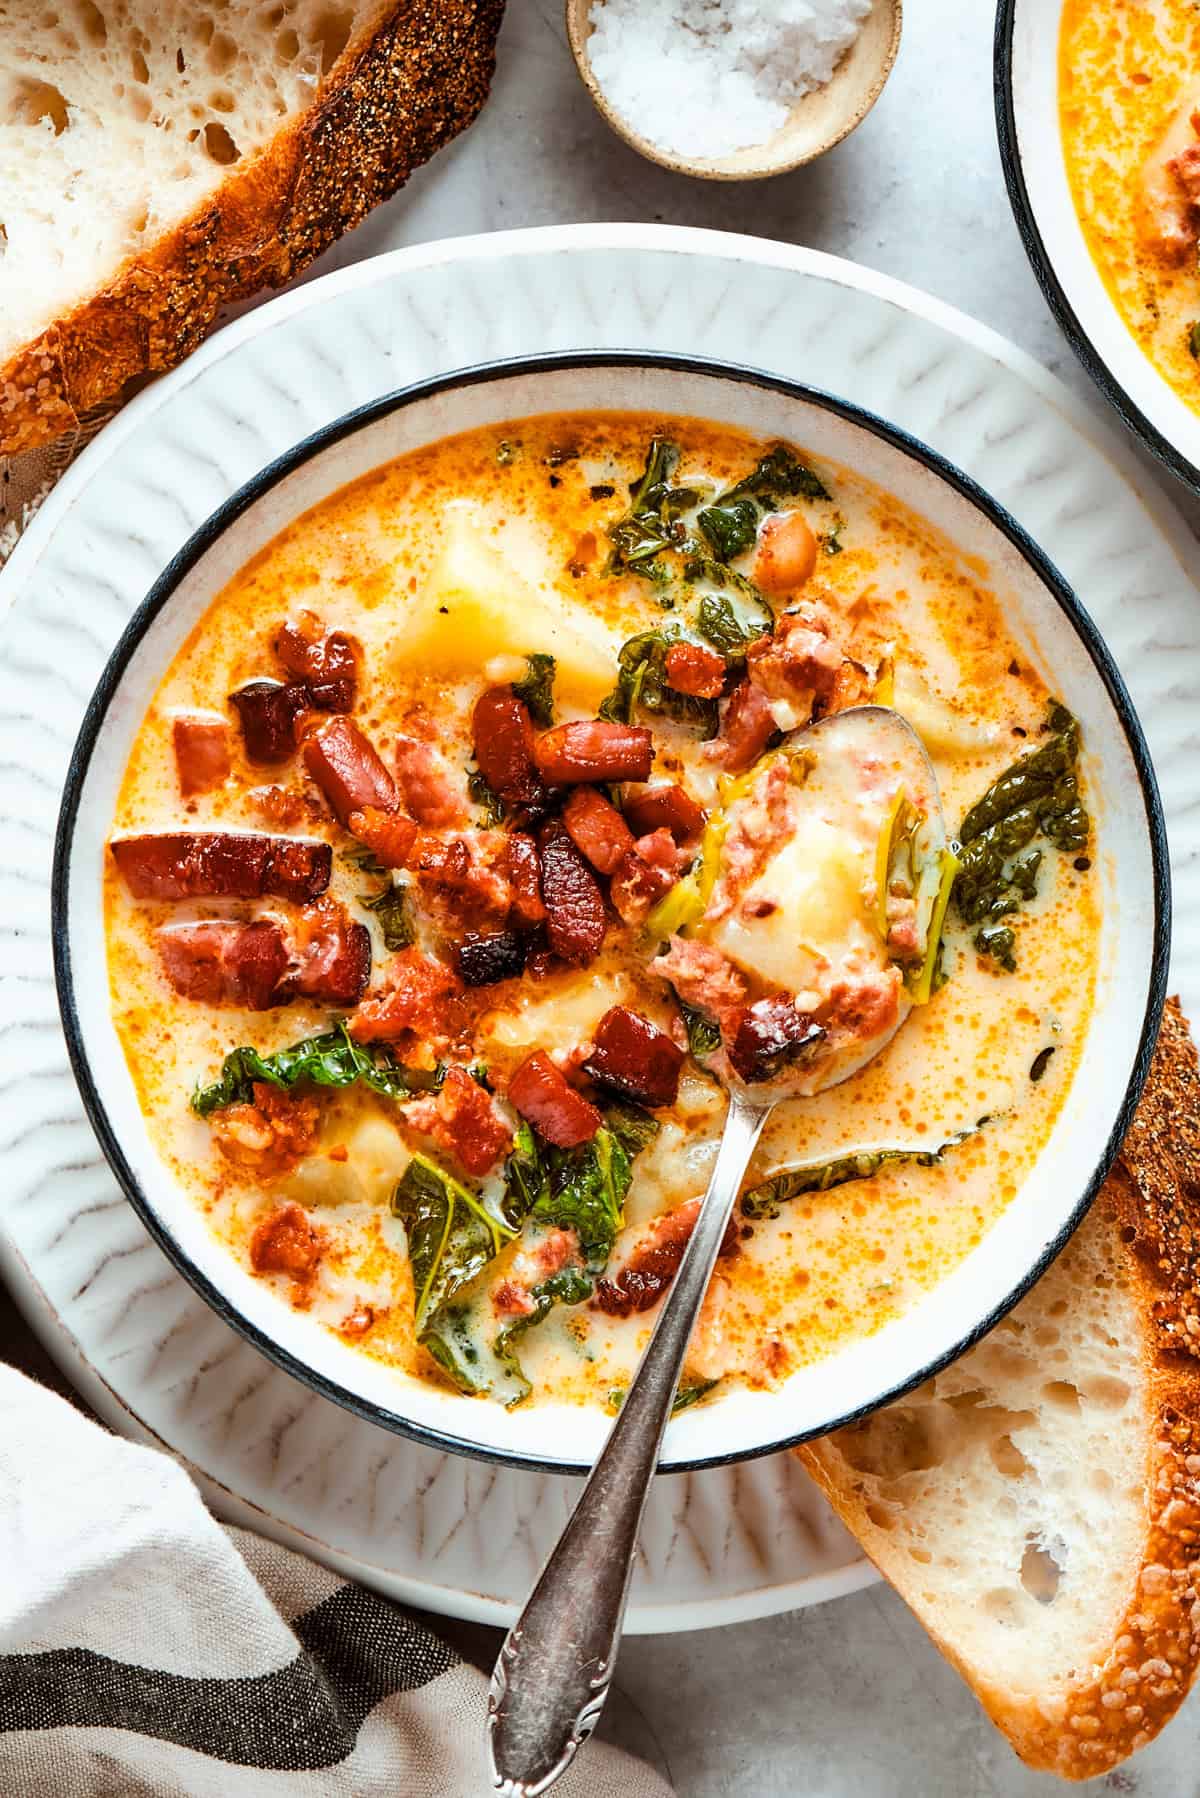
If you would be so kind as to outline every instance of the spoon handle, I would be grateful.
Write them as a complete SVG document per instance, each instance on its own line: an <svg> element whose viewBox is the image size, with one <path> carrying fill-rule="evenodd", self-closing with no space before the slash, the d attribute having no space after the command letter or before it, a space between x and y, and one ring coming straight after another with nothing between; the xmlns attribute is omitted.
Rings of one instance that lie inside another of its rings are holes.
<svg viewBox="0 0 1200 1798"><path fill-rule="evenodd" d="M611 1432L575 1508L522 1613L503 1643L490 1686L488 1734L493 1786L508 1798L534 1798L554 1784L597 1724L611 1683L643 1511L691 1334L744 1173L770 1107L733 1093L715 1166L695 1226L646 1351Z"/></svg>

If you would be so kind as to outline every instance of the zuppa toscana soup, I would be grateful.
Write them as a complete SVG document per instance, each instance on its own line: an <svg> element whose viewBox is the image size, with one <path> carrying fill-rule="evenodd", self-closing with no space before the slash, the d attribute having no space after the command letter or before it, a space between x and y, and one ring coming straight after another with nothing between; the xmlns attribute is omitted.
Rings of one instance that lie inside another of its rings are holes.
<svg viewBox="0 0 1200 1798"><path fill-rule="evenodd" d="M716 1150L730 1081L781 1094L747 1179L689 1353L680 1404L736 1381L768 1387L905 1311L980 1242L1026 1178L1069 1089L1093 1000L1100 912L1078 726L1013 637L981 567L853 471L695 419L592 413L532 418L438 442L354 482L293 523L231 580L179 651L138 730L113 821L105 887L113 1015L157 1149L233 1253L291 1304L400 1371L504 1402L618 1403L681 1257Z"/></svg>
<svg viewBox="0 0 1200 1798"><path fill-rule="evenodd" d="M1200 124L1200 11L1188 0L1066 0L1062 16L1059 65L1060 121L1068 179L1086 243L1123 320L1152 363L1186 403L1200 410Z"/></svg>

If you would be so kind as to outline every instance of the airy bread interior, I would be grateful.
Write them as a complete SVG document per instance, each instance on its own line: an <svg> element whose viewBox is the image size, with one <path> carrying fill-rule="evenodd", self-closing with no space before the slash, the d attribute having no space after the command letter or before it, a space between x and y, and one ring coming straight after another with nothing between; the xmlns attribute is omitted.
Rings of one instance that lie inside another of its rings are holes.
<svg viewBox="0 0 1200 1798"><path fill-rule="evenodd" d="M323 78L350 43L372 28L384 8L377 0L99 0L0 0L0 365L19 347L109 282L128 259L155 242L219 188L232 167L267 144L288 118L307 109Z"/></svg>

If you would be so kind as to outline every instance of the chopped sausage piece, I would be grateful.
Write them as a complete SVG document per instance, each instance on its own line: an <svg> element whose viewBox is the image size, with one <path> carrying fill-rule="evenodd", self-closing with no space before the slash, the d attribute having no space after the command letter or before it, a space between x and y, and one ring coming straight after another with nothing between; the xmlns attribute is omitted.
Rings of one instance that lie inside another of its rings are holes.
<svg viewBox="0 0 1200 1798"><path fill-rule="evenodd" d="M846 659L842 645L836 640L834 619L826 606L809 601L778 617L773 633L754 642L747 649L748 678L772 700L784 700L803 715L798 721L805 722L815 703L829 699L838 673Z"/></svg>
<svg viewBox="0 0 1200 1798"><path fill-rule="evenodd" d="M781 994L758 1001L745 1008L737 1019L732 1042L726 1045L730 1061L736 1073L748 1084L771 1079L783 1066L823 1040L827 1032L809 1015L798 1011L790 995Z"/></svg>
<svg viewBox="0 0 1200 1798"><path fill-rule="evenodd" d="M543 826L538 840L541 854L542 895L546 911L546 931L549 948L564 961L581 966L593 959L603 943L606 925L604 898L595 876L561 823L554 819Z"/></svg>
<svg viewBox="0 0 1200 1798"><path fill-rule="evenodd" d="M371 942L369 930L361 923L351 921L343 907L327 897L300 912L293 928L293 967L289 985L295 993L329 1006L353 1006L360 1000L367 987L371 969Z"/></svg>
<svg viewBox="0 0 1200 1798"><path fill-rule="evenodd" d="M247 758L253 763L268 766L283 764L296 753L296 722L308 708L308 694L303 682L282 683L269 679L259 679L246 684L228 696L238 715Z"/></svg>
<svg viewBox="0 0 1200 1798"><path fill-rule="evenodd" d="M635 835L641 836L666 827L678 843L693 841L701 832L705 823L705 812L681 785L664 783L646 787L635 793L626 792L622 799L622 808L626 819Z"/></svg>
<svg viewBox="0 0 1200 1798"><path fill-rule="evenodd" d="M405 866L418 835L418 828L414 820L400 812L387 813L372 806L350 812L347 824L350 833L368 848L383 867L397 869Z"/></svg>
<svg viewBox="0 0 1200 1798"><path fill-rule="evenodd" d="M578 786L572 792L562 814L565 827L576 846L593 866L604 875L613 875L627 854L634 849L634 837L621 813L601 794L592 787Z"/></svg>
<svg viewBox="0 0 1200 1798"><path fill-rule="evenodd" d="M714 650L692 643L682 642L670 645L665 658L665 671L667 684L676 691L692 696L710 698L719 697L723 690L726 673L725 659Z"/></svg>
<svg viewBox="0 0 1200 1798"><path fill-rule="evenodd" d="M540 736L534 746L534 756L540 775L551 785L648 779L653 759L653 745L650 729L597 719L573 722L555 727Z"/></svg>
<svg viewBox="0 0 1200 1798"><path fill-rule="evenodd" d="M623 921L632 925L643 921L651 909L671 888L692 859L691 854L678 846L668 829L660 828L637 840L632 851L624 858L611 883L610 900Z"/></svg>
<svg viewBox="0 0 1200 1798"><path fill-rule="evenodd" d="M204 897L277 897L303 903L319 897L329 884L333 853L328 843L293 838L226 832L180 832L142 835L115 840L110 846L115 862L132 896L139 899L176 900Z"/></svg>
<svg viewBox="0 0 1200 1798"><path fill-rule="evenodd" d="M474 987L492 984L506 979L519 977L525 966L527 939L516 932L507 930L488 934L469 932L455 947L455 959L458 971L465 986Z"/></svg>
<svg viewBox="0 0 1200 1798"><path fill-rule="evenodd" d="M467 1173L476 1177L486 1174L512 1145L512 1131L497 1110L491 1095L461 1067L451 1067L448 1072L429 1119L432 1134L455 1154Z"/></svg>
<svg viewBox="0 0 1200 1798"><path fill-rule="evenodd" d="M747 996L747 983L740 971L720 950L697 939L674 936L666 953L650 964L652 971L669 981L683 1003L704 1012L719 1022L725 1035L732 1033Z"/></svg>
<svg viewBox="0 0 1200 1798"><path fill-rule="evenodd" d="M776 732L777 727L768 697L761 687L747 678L735 688L726 706L720 729L720 743L723 763L727 770L734 773L746 770L759 758Z"/></svg>
<svg viewBox="0 0 1200 1798"><path fill-rule="evenodd" d="M485 691L475 705L473 716L473 738L476 762L485 779L507 808L532 820L544 813L550 803L550 795L535 765L533 730L528 709L507 686Z"/></svg>
<svg viewBox="0 0 1200 1798"><path fill-rule="evenodd" d="M326 633L322 622L311 611L304 611L296 621L290 621L282 627L275 640L275 651L285 668L305 684L309 705L316 710L329 713L346 713L353 709L357 692L358 666L356 646L352 638L341 632Z"/></svg>
<svg viewBox="0 0 1200 1798"><path fill-rule="evenodd" d="M589 1076L648 1106L672 1105L677 1100L680 1072L685 1059L684 1051L639 1012L617 1004L601 1018L594 1032L594 1048L582 1067Z"/></svg>
<svg viewBox="0 0 1200 1798"><path fill-rule="evenodd" d="M301 1206L293 1202L277 1210L257 1225L250 1238L249 1249L251 1264L256 1274L275 1273L285 1274L302 1287L309 1285L314 1277L327 1244L325 1235Z"/></svg>
<svg viewBox="0 0 1200 1798"><path fill-rule="evenodd" d="M778 596L793 591L806 583L814 573L818 547L816 538L803 514L797 510L769 516L761 528L754 563L753 581L765 592Z"/></svg>
<svg viewBox="0 0 1200 1798"><path fill-rule="evenodd" d="M156 942L165 975L180 996L211 1005L233 1005L260 1012L280 1003L279 990L289 967L289 954L280 923L264 919L249 923L209 921L168 926L157 933Z"/></svg>
<svg viewBox="0 0 1200 1798"><path fill-rule="evenodd" d="M351 813L371 808L385 814L399 812L400 804L396 784L371 742L349 716L336 715L307 734L304 744L303 758L309 773L330 804L339 822L347 827Z"/></svg>
<svg viewBox="0 0 1200 1798"><path fill-rule="evenodd" d="M507 1096L514 1108L548 1141L561 1148L569 1148L593 1139L603 1120L600 1112L574 1088L544 1051L538 1050L531 1053L520 1065L510 1079Z"/></svg>
<svg viewBox="0 0 1200 1798"><path fill-rule="evenodd" d="M351 1034L361 1041L395 1041L411 1031L446 1037L453 1035L458 1023L455 1004L462 990L454 971L444 963L410 948L393 955L388 965L389 987L361 1004L350 1025Z"/></svg>
<svg viewBox="0 0 1200 1798"><path fill-rule="evenodd" d="M536 1309L534 1290L569 1264L583 1266L577 1232L554 1227L533 1241L522 1241L510 1264L508 1277L497 1285L492 1295L492 1306L500 1317L528 1316Z"/></svg>
<svg viewBox="0 0 1200 1798"><path fill-rule="evenodd" d="M622 1318L648 1310L657 1302L676 1275L696 1223L702 1201L699 1197L689 1200L651 1222L645 1235L634 1247L627 1262L613 1277L598 1282L592 1306L608 1315ZM732 1216L719 1252L723 1256L730 1256L737 1251L737 1222Z"/></svg>
<svg viewBox="0 0 1200 1798"><path fill-rule="evenodd" d="M464 825L469 818L463 795L457 788L442 757L433 745L416 737L401 735L395 740L394 759L397 781L406 809L421 825L432 828L451 828Z"/></svg>
<svg viewBox="0 0 1200 1798"><path fill-rule="evenodd" d="M501 929L507 923L512 893L508 876L509 840L503 832L494 830L470 830L442 836L424 832L408 862L420 881L422 896L447 934L457 936L465 930Z"/></svg>
<svg viewBox="0 0 1200 1798"><path fill-rule="evenodd" d="M223 718L190 715L175 717L172 725L173 743L181 792L185 798L209 791L224 783L231 770L228 724Z"/></svg>
<svg viewBox="0 0 1200 1798"><path fill-rule="evenodd" d="M526 833L512 832L507 843L506 872L511 891L509 921L517 929L533 929L544 921L546 914L541 894L541 860L534 838Z"/></svg>
<svg viewBox="0 0 1200 1798"><path fill-rule="evenodd" d="M253 1103L230 1106L212 1115L212 1131L219 1150L232 1164L261 1181L273 1180L291 1171L315 1146L319 1124L319 1106L312 1097L286 1094L266 1082L255 1082L252 1087Z"/></svg>
<svg viewBox="0 0 1200 1798"><path fill-rule="evenodd" d="M279 827L291 827L314 816L320 816L324 809L321 801L315 796L294 788L275 785L247 789L245 796L249 804L268 822Z"/></svg>

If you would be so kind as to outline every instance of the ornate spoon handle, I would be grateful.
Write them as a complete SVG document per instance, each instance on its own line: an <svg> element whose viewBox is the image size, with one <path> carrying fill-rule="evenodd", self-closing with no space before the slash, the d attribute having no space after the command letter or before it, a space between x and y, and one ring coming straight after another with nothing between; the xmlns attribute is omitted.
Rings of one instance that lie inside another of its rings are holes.
<svg viewBox="0 0 1200 1798"><path fill-rule="evenodd" d="M493 1786L508 1798L535 1798L553 1785L597 1724L611 1683L642 1515L691 1333L746 1168L771 1104L732 1092L722 1142L700 1213L650 1342L612 1430L576 1506L521 1615L504 1642L491 1682L488 1729Z"/></svg>

